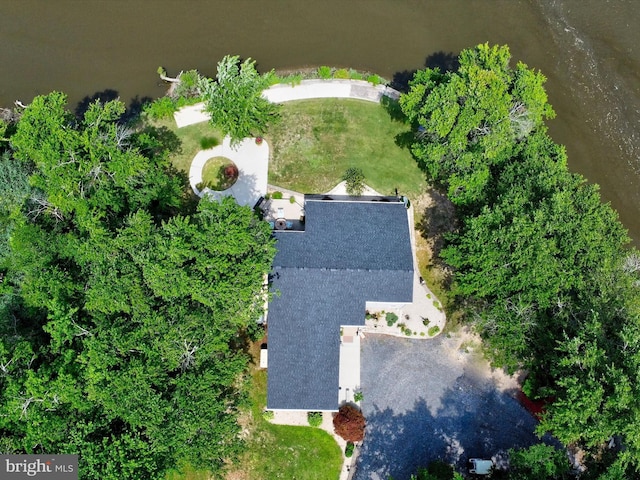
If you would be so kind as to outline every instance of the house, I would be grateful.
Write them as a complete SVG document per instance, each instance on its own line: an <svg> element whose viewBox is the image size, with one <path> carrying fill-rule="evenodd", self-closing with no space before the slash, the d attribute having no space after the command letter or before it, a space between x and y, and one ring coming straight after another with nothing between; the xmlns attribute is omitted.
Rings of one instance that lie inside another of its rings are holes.
<svg viewBox="0 0 640 480"><path fill-rule="evenodd" d="M304 202L304 229L275 231L277 252L270 278L273 296L268 309L268 333L269 351L267 408L273 410L336 411L339 407L340 330L347 326L364 327L366 309L399 306L412 302L413 264L408 218L405 204L396 197L354 197L329 195L306 195Z"/></svg>

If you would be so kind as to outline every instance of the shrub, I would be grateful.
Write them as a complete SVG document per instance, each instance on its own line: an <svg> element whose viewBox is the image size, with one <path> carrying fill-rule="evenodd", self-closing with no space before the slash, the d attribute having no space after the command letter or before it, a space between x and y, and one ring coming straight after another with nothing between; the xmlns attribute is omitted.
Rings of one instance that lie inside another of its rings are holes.
<svg viewBox="0 0 640 480"><path fill-rule="evenodd" d="M349 71L346 69L339 69L334 72L333 77L337 79L348 79L350 78Z"/></svg>
<svg viewBox="0 0 640 480"><path fill-rule="evenodd" d="M420 332L420 336L423 337L425 336L425 332Z"/></svg>
<svg viewBox="0 0 640 480"><path fill-rule="evenodd" d="M298 85L302 82L303 77L302 73L294 73L296 74L291 74L281 77L277 77L277 82L275 83L289 84L292 86Z"/></svg>
<svg viewBox="0 0 640 480"><path fill-rule="evenodd" d="M347 442L345 449L345 457L348 458L352 457L352 454L353 456L355 446L353 442Z"/></svg>
<svg viewBox="0 0 640 480"><path fill-rule="evenodd" d="M307 418L308 422L311 427L318 427L322 424L323 418L323 416L321 412L308 412L307 414Z"/></svg>
<svg viewBox="0 0 640 480"><path fill-rule="evenodd" d="M364 437L365 419L361 411L350 405L343 405L334 417L333 422L335 433L347 441L356 442L362 441Z"/></svg>
<svg viewBox="0 0 640 480"><path fill-rule="evenodd" d="M294 196L290 196L289 200L291 204L295 204L296 202L296 200Z"/></svg>
<svg viewBox="0 0 640 480"><path fill-rule="evenodd" d="M362 391L358 391L354 393L354 400L355 402L359 402L363 400L364 397Z"/></svg>
<svg viewBox="0 0 640 480"><path fill-rule="evenodd" d="M364 75L353 69L350 69L349 71L349 75L351 79L358 80L362 80L364 77Z"/></svg>
<svg viewBox="0 0 640 480"><path fill-rule="evenodd" d="M262 414L263 419L267 421L272 421L275 415L273 411L269 410L264 410Z"/></svg>
<svg viewBox="0 0 640 480"><path fill-rule="evenodd" d="M193 97L198 97L201 95L200 86L200 73L196 70L190 70L186 72L182 72L179 76L179 81L175 87L173 94L176 97L186 98Z"/></svg>
<svg viewBox="0 0 640 480"><path fill-rule="evenodd" d="M320 66L317 71L318 75L321 79L330 79L332 75L332 72L330 67L326 66Z"/></svg>
<svg viewBox="0 0 640 480"><path fill-rule="evenodd" d="M404 330L404 334L407 336L411 336L413 332L409 328L405 328Z"/></svg>
<svg viewBox="0 0 640 480"><path fill-rule="evenodd" d="M273 193L272 196L273 199L282 199L283 197L283 193L279 191L277 191Z"/></svg>
<svg viewBox="0 0 640 480"><path fill-rule="evenodd" d="M428 318L424 317L423 318L422 322L424 326L428 326L430 324L430 320Z"/></svg>
<svg viewBox="0 0 640 480"><path fill-rule="evenodd" d="M216 146L219 145L219 141L217 138L213 137L202 137L199 142L201 147L201 149L205 150Z"/></svg>
<svg viewBox="0 0 640 480"><path fill-rule="evenodd" d="M381 77L375 74L371 75L369 75L366 80L370 83L375 86L383 82L381 82Z"/></svg>
<svg viewBox="0 0 640 480"><path fill-rule="evenodd" d="M440 330L439 326L435 325L435 326L429 328L428 330L428 334L429 336L433 336L437 334Z"/></svg>
<svg viewBox="0 0 640 480"><path fill-rule="evenodd" d="M399 317L395 314L390 312L386 314L386 318L387 324L388 326L392 326L397 322L398 318Z"/></svg>
<svg viewBox="0 0 640 480"><path fill-rule="evenodd" d="M352 168L347 169L342 178L346 183L346 189L348 194L352 196L357 196L361 195L364 189L364 174L361 169L352 167Z"/></svg>
<svg viewBox="0 0 640 480"><path fill-rule="evenodd" d="M176 105L173 100L167 96L159 98L150 103L146 104L143 109L146 114L153 119L157 120L171 117L176 110Z"/></svg>

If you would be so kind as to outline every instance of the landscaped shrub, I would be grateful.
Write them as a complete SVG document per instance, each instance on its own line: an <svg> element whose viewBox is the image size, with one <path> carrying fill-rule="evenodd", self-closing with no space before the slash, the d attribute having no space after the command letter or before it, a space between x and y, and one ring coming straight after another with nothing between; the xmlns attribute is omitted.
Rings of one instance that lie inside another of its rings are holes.
<svg viewBox="0 0 640 480"><path fill-rule="evenodd" d="M349 75L351 79L358 80L362 80L364 77L364 75L357 71L353 69L350 69L349 71Z"/></svg>
<svg viewBox="0 0 640 480"><path fill-rule="evenodd" d="M404 334L407 336L411 336L413 332L412 331L411 329L407 328L404 329Z"/></svg>
<svg viewBox="0 0 640 480"><path fill-rule="evenodd" d="M399 317L395 314L390 312L386 314L386 317L387 325L391 327L392 326L397 322L398 318Z"/></svg>
<svg viewBox="0 0 640 480"><path fill-rule="evenodd" d="M437 334L440 330L439 326L435 325L435 326L429 328L428 330L428 334L429 336L433 336Z"/></svg>
<svg viewBox="0 0 640 480"><path fill-rule="evenodd" d="M330 79L332 75L332 72L330 67L326 66L320 66L317 71L318 75L321 79Z"/></svg>
<svg viewBox="0 0 640 480"><path fill-rule="evenodd" d="M375 86L383 82L381 82L381 77L375 74L371 75L369 75L366 80L370 83Z"/></svg>
<svg viewBox="0 0 640 480"><path fill-rule="evenodd" d="M152 102L145 105L143 109L146 114L153 119L157 120L171 117L176 110L176 106L173 100L169 96L165 96L157 99Z"/></svg>
<svg viewBox="0 0 640 480"><path fill-rule="evenodd" d="M357 196L361 195L364 189L364 179L365 179L363 171L361 169L352 167L348 169L345 173L342 178L346 183L346 189L348 194L352 196Z"/></svg>
<svg viewBox="0 0 640 480"><path fill-rule="evenodd" d="M350 78L349 71L346 69L339 69L334 72L333 77L337 79L348 79Z"/></svg>
<svg viewBox="0 0 640 480"><path fill-rule="evenodd" d="M269 410L264 410L262 414L263 419L267 421L272 421L275 415L273 411Z"/></svg>
<svg viewBox="0 0 640 480"><path fill-rule="evenodd" d="M363 395L362 391L358 391L354 393L354 400L355 402L359 402L363 400Z"/></svg>
<svg viewBox="0 0 640 480"><path fill-rule="evenodd" d="M272 196L273 199L282 199L283 197L283 193L279 191L277 191L273 193Z"/></svg>
<svg viewBox="0 0 640 480"><path fill-rule="evenodd" d="M430 320L428 318L424 317L422 317L422 322L424 326L428 326L430 324Z"/></svg>
<svg viewBox="0 0 640 480"><path fill-rule="evenodd" d="M364 437L365 419L361 411L351 405L343 405L334 417L333 422L335 433L347 441L356 442L362 441Z"/></svg>
<svg viewBox="0 0 640 480"><path fill-rule="evenodd" d="M347 442L345 449L345 457L348 458L352 457L352 454L353 456L355 446L353 442Z"/></svg>
<svg viewBox="0 0 640 480"><path fill-rule="evenodd" d="M322 424L323 418L323 416L321 412L308 412L307 414L307 418L308 422L311 427L318 427Z"/></svg>
<svg viewBox="0 0 640 480"><path fill-rule="evenodd" d="M289 200L291 204L295 204L296 202L296 200L294 196L290 196Z"/></svg>

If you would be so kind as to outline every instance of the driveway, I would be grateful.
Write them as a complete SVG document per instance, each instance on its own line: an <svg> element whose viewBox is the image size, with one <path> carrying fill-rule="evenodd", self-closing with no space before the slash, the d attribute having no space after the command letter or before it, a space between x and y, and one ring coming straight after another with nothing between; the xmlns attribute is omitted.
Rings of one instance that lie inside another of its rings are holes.
<svg viewBox="0 0 640 480"><path fill-rule="evenodd" d="M474 338L467 335L457 335L447 338L444 334L428 341L368 334L362 342L361 383L364 398L362 405L367 424L365 440L358 459L354 480L387 480L390 475L395 480L408 480L418 467L427 465L430 461L438 459L464 467L468 458L479 457L489 458L502 450L530 445L539 441L534 433L536 421L513 397L516 387L515 381L497 371L492 371L479 354L468 348Z"/></svg>

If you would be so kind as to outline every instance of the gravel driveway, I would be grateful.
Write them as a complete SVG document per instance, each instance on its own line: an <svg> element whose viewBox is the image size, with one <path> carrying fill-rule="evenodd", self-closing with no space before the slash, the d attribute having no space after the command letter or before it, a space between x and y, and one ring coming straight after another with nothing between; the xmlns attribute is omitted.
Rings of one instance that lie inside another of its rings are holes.
<svg viewBox="0 0 640 480"><path fill-rule="evenodd" d="M487 364L477 353L464 353L463 337L457 335L447 338L443 335L431 340L417 340L370 334L362 342L361 380L364 397L362 408L367 421L366 436L358 460L354 480L387 480L390 475L396 480L406 480L421 466L426 466L431 460L440 459L463 467L468 458L477 457L489 458L500 450L533 444L539 441L533 432L537 422L513 397L516 385L512 379L490 369Z"/></svg>

